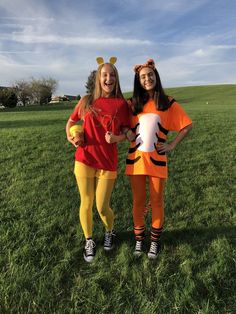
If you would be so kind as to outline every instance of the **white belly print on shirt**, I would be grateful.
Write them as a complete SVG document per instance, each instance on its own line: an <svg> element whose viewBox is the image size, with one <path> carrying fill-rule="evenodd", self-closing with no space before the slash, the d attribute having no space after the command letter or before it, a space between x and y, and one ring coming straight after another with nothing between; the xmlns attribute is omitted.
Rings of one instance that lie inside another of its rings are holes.
<svg viewBox="0 0 236 314"><path fill-rule="evenodd" d="M154 143L157 143L157 135L155 135L159 133L159 128L158 123L162 122L161 121L160 116L156 114L150 113L146 114L143 114L139 119L139 125L137 128L137 134L139 134L137 138L136 139L136 144L141 144L138 148L139 151L147 152L151 152L155 150Z"/></svg>

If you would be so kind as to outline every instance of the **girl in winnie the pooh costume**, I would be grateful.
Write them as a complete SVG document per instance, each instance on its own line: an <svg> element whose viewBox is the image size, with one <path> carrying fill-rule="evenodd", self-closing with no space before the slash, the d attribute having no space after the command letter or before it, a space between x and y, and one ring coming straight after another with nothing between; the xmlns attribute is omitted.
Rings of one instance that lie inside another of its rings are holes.
<svg viewBox="0 0 236 314"><path fill-rule="evenodd" d="M173 98L166 95L162 87L161 81L153 60L149 59L146 63L134 66L134 73L135 71L133 96L130 104L132 112L131 117L131 128L136 134L135 140L131 142L129 151L126 162L126 174L129 175L133 197L133 218L136 243L134 254L138 256L142 254L144 250L143 244L145 236L145 210L144 212L146 197L146 178L148 181L151 207L152 211L151 243L148 255L149 259L155 259L160 251L160 237L162 232L164 219L164 189L167 176L167 159L166 154L175 148L178 143L187 135L192 128L192 121L177 102ZM176 131L178 133L171 143L166 143L168 131Z"/></svg>
<svg viewBox="0 0 236 314"><path fill-rule="evenodd" d="M90 262L93 260L96 252L93 237L93 220L92 209L95 197L98 212L105 227L104 246L104 250L108 251L112 249L114 233L113 229L114 221L114 215L113 211L110 207L110 199L117 173L117 147L116 143L127 138L130 131L129 128L129 111L127 103L123 97L120 87L118 73L114 63L117 61L115 57L110 58L109 62L105 63L102 57L98 57L97 61L99 65L96 75L95 82L95 87L93 93L85 96L81 99L68 119L66 127L67 138L76 148L74 173L76 178L81 200L80 207L80 221L85 237L84 257L85 261ZM75 127L76 122L83 120L84 137L79 138L72 135L70 130Z"/></svg>

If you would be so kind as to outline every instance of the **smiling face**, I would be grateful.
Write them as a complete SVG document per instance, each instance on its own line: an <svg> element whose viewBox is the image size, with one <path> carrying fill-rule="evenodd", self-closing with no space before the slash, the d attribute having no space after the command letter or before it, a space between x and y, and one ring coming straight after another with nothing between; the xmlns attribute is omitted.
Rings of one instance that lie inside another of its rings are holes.
<svg viewBox="0 0 236 314"><path fill-rule="evenodd" d="M156 76L153 70L149 67L145 67L141 69L139 73L139 78L141 86L147 91L149 92L153 92L155 88L156 84Z"/></svg>
<svg viewBox="0 0 236 314"><path fill-rule="evenodd" d="M104 64L101 70L100 81L102 92L102 96L105 97L110 97L113 92L115 88L116 84L116 76L115 72L113 68L110 64Z"/></svg>

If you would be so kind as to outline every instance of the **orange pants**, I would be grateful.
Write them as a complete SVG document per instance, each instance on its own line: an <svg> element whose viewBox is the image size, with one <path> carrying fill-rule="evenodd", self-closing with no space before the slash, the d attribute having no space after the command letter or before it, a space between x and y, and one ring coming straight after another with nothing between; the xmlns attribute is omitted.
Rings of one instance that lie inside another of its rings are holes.
<svg viewBox="0 0 236 314"><path fill-rule="evenodd" d="M164 197L165 179L161 178L148 176L144 175L131 175L130 178L131 186L133 197L133 212L134 232L137 240L141 240L144 238L145 224L145 211L144 211L146 200L146 179L148 179L149 193L150 200L152 211L152 222L151 237L153 241L157 241L160 237L163 225L164 219Z"/></svg>

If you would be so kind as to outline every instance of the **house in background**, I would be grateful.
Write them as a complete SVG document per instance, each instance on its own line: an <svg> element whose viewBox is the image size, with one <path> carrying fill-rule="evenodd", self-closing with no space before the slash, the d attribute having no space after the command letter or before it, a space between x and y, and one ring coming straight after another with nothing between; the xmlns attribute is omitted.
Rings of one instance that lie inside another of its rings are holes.
<svg viewBox="0 0 236 314"><path fill-rule="evenodd" d="M66 95L62 96L65 97L70 101L77 100L78 98L78 96Z"/></svg>
<svg viewBox="0 0 236 314"><path fill-rule="evenodd" d="M11 87L4 86L0 86L0 90L6 89L10 89Z"/></svg>
<svg viewBox="0 0 236 314"><path fill-rule="evenodd" d="M50 100L49 104L57 103L65 101L72 101L78 99L78 96L67 95L59 96L55 96L57 95L51 97L51 102Z"/></svg>

